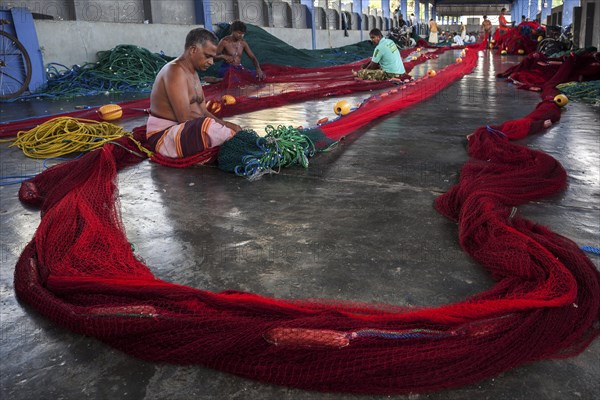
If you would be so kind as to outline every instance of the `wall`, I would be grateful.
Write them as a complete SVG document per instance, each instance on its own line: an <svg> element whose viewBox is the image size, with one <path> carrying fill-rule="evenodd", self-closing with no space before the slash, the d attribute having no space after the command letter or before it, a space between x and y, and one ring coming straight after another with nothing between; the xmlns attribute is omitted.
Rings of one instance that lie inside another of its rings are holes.
<svg viewBox="0 0 600 400"><path fill-rule="evenodd" d="M152 52L158 52L162 51L169 56L177 56L182 53L185 37L192 27L188 25L115 23L78 21L60 21L38 20L35 23L39 42L43 57L44 64L54 62L69 66L97 61L96 54L99 51L109 50L120 44L131 44L146 48Z"/></svg>
<svg viewBox="0 0 600 400"><path fill-rule="evenodd" d="M154 53L163 51L166 55L175 57L182 53L185 37L190 29L201 25L112 23L104 22L68 21L35 20L38 38L45 64L55 62L68 66L90 62L97 62L96 53L100 51L109 50L120 44L131 44L146 48ZM360 41L360 31L348 31L349 37L344 36L344 30L318 30L316 38L317 48L324 48L337 47L356 43ZM305 49L311 47L311 29L298 29L263 27L266 31L295 47ZM368 40L368 32L363 32L363 40Z"/></svg>

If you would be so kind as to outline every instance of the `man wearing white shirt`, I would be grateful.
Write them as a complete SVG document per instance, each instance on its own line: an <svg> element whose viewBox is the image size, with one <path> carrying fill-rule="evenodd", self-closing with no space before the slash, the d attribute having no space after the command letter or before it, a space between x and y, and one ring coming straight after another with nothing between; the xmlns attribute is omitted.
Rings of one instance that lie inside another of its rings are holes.
<svg viewBox="0 0 600 400"><path fill-rule="evenodd" d="M452 46L464 46L464 42L460 35L458 33L454 32L453 35L454 35L453 42Z"/></svg>

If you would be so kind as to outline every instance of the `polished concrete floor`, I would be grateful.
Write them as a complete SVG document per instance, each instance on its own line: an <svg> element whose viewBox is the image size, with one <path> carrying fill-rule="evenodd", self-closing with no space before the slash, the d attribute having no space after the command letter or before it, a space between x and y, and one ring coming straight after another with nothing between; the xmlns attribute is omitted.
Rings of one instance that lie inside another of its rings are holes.
<svg viewBox="0 0 600 400"><path fill-rule="evenodd" d="M378 120L346 138L333 151L315 156L306 170L296 166L252 183L209 166L175 170L146 162L121 172L119 179L122 215L130 243L160 279L214 291L235 289L284 298L327 298L417 306L438 305L457 301L493 286L492 278L463 252L458 245L457 226L435 212L431 202L457 182L461 166L467 161L465 136L477 127L520 117L530 112L539 100L538 94L519 90L494 76L520 60L516 57L500 58L481 53L477 69L430 100ZM12 279L15 261L39 224L39 213L22 207L17 198L18 185L0 186L1 256L0 283L1 399L381 399L390 397L316 393L259 383L205 368L146 363L126 355L90 338L79 336L51 324L15 298ZM523 144L549 153L563 163L569 174L569 188L558 196L521 207L523 215L583 245L600 246L600 136L598 108L572 101L564 110L561 122L544 133L522 140ZM396 397L404 399L600 399L600 340L575 358L535 362L467 387L436 393ZM322 116L331 116L336 99L326 99L238 116L232 120L261 131L267 124L311 125ZM104 97L65 102L46 100L2 105L2 120L23 118L33 114L59 112L81 104L106 104ZM42 162L25 159L20 152L1 146L1 176L35 173L42 169ZM413 70L415 77L455 59L452 51ZM139 120L126 122L127 129L143 123ZM597 267L600 263L598 255L589 255Z"/></svg>

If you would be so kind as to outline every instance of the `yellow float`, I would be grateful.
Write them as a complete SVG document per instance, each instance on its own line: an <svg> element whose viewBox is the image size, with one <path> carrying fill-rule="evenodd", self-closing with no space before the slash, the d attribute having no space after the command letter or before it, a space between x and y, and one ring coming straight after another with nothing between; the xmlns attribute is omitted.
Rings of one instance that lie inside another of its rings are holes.
<svg viewBox="0 0 600 400"><path fill-rule="evenodd" d="M223 96L222 97L222 102L226 105L231 105L236 104L236 99L234 96L230 95L225 95Z"/></svg>
<svg viewBox="0 0 600 400"><path fill-rule="evenodd" d="M559 94L554 97L554 102L560 107L564 107L569 101L568 97L566 95L562 94Z"/></svg>
<svg viewBox="0 0 600 400"><path fill-rule="evenodd" d="M351 105L345 100L339 100L334 106L334 111L336 115L344 115L348 114L351 110Z"/></svg>
<svg viewBox="0 0 600 400"><path fill-rule="evenodd" d="M123 109L117 104L109 104L100 107L97 111L100 118L105 121L112 121L117 120L121 118L123 114Z"/></svg>

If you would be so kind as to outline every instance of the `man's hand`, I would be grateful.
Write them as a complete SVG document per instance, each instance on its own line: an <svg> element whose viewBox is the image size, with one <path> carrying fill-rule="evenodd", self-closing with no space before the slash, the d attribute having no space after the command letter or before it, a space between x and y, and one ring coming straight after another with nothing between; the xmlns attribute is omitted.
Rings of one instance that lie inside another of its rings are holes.
<svg viewBox="0 0 600 400"><path fill-rule="evenodd" d="M265 78L265 74L264 73L262 70L263 69L257 68L256 73L258 81L259 80L263 80Z"/></svg>

